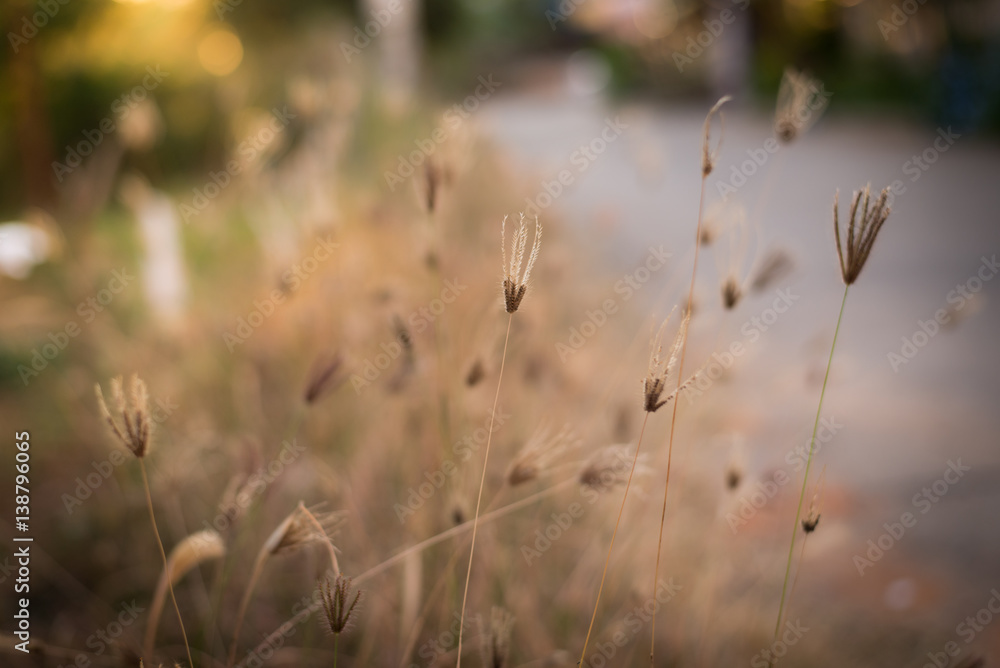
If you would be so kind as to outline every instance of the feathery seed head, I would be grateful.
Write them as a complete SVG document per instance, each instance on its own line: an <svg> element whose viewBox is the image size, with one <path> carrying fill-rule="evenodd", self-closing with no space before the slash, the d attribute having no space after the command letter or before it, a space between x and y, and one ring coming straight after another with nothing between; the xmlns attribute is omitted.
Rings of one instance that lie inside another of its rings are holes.
<svg viewBox="0 0 1000 668"><path fill-rule="evenodd" d="M121 417L121 427L109 408L99 384L95 385L95 392L101 414L118 440L123 444L138 458L142 458L148 452L152 427L148 406L149 398L146 383L135 374L130 378L129 393L129 401L126 402L121 376L111 380L111 393L116 415Z"/></svg>
<svg viewBox="0 0 1000 668"><path fill-rule="evenodd" d="M555 436L550 436L551 431L548 425L543 425L537 429L520 450L508 469L506 476L509 485L515 486L528 482L537 478L542 474L558 459L567 452L580 446L581 442L572 431L571 427L567 423Z"/></svg>
<svg viewBox="0 0 1000 668"><path fill-rule="evenodd" d="M499 607L494 607L491 612L491 618L489 630L482 633L481 647L482 665L487 668L504 668L508 666L510 651L510 641L514 618L508 611Z"/></svg>
<svg viewBox="0 0 1000 668"><path fill-rule="evenodd" d="M686 337L690 316L686 313L683 319L666 358L662 358L662 348L661 343L664 330L669 321L669 317L664 322L653 341L647 373L643 383L643 402L644 410L650 413L654 412L674 398L676 391L661 399L661 395L666 388L666 382L677 362L680 350Z"/></svg>
<svg viewBox="0 0 1000 668"><path fill-rule="evenodd" d="M266 552L272 555L295 550L305 545L315 542L321 542L330 543L329 534L340 518L335 514L329 513L315 514L309 510L301 502L270 535L263 548Z"/></svg>
<svg viewBox="0 0 1000 668"><path fill-rule="evenodd" d="M578 479L581 485L588 487L597 491L605 491L618 485L626 483L632 459L629 446L623 445L610 445L602 448L595 452L585 464L578 475ZM646 455L641 455L640 460L644 459Z"/></svg>
<svg viewBox="0 0 1000 668"><path fill-rule="evenodd" d="M786 144L790 143L806 131L822 114L828 103L829 95L824 92L822 83L789 67L784 73L779 88L774 123L774 133L778 140Z"/></svg>
<svg viewBox="0 0 1000 668"><path fill-rule="evenodd" d="M528 233L526 221L522 212L519 216L519 223L512 238L510 263L507 263L505 230L506 216L503 221L501 228L501 238L502 258L504 274L503 285L506 312L512 313L516 312L525 293L531 271L537 259L542 232L542 228L536 216L535 223L535 231L533 243L527 262L523 263Z"/></svg>
<svg viewBox="0 0 1000 668"><path fill-rule="evenodd" d="M328 577L321 582L319 588L323 604L325 615L330 632L336 635L347 629L356 606L362 596L362 590L355 591L352 600L351 593L351 579L342 575L337 575L336 578Z"/></svg>
<svg viewBox="0 0 1000 668"><path fill-rule="evenodd" d="M703 177L707 177L713 170L720 149L722 141L721 137L714 150L711 149L709 136L712 118L718 112L720 120L720 134L724 133L724 119L721 109L722 105L731 100L730 96L724 96L711 108L706 117L703 132L702 161L702 173Z"/></svg>
<svg viewBox="0 0 1000 668"><path fill-rule="evenodd" d="M871 189L869 183L862 190L854 192L847 225L847 234L846 243L842 244L838 213L839 190L835 197L833 212L834 230L843 282L849 286L856 281L868 258L876 238L892 210L888 205L888 188L884 188L873 204L871 200Z"/></svg>

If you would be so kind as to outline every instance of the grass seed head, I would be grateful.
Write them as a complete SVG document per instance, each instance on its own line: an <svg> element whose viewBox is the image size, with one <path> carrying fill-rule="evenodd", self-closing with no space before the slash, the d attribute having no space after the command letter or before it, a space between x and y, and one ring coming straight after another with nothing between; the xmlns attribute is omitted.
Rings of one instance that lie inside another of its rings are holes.
<svg viewBox="0 0 1000 668"><path fill-rule="evenodd" d="M724 134L724 119L721 109L722 105L731 100L730 96L724 96L711 108L706 117L703 132L702 161L702 173L703 177L707 177L713 170L721 147L722 141L721 136L713 151L710 144L710 129L713 116L718 112L720 120L720 135Z"/></svg>
<svg viewBox="0 0 1000 668"><path fill-rule="evenodd" d="M542 228L536 216L534 238L530 254L525 264L524 257L528 232L524 214L519 214L519 223L512 238L510 263L507 263L505 230L506 216L502 222L501 231L501 238L502 260L504 273L503 286L506 312L511 313L516 312L522 299L525 294L531 271L537 259L542 232Z"/></svg>
<svg viewBox="0 0 1000 668"><path fill-rule="evenodd" d="M792 142L818 120L828 104L828 96L824 93L822 84L817 80L790 68L784 72L779 88L774 123L774 133L778 140L785 144Z"/></svg>
<svg viewBox="0 0 1000 668"><path fill-rule="evenodd" d="M794 269L794 262L791 255L783 249L772 249L766 252L751 282L751 289L758 292L765 290L771 285L788 275Z"/></svg>
<svg viewBox="0 0 1000 668"><path fill-rule="evenodd" d="M600 449L585 463L578 476L579 483L596 491L605 491L622 484L626 483L632 459L629 446L621 445L611 445Z"/></svg>
<svg viewBox="0 0 1000 668"><path fill-rule="evenodd" d="M650 413L654 412L674 398L677 390L661 399L662 394L666 388L666 382L677 363L679 352L686 338L689 315L685 315L666 358L662 357L662 347L661 342L663 333L669 318L663 324L653 341L647 373L643 381L643 406L645 411Z"/></svg>
<svg viewBox="0 0 1000 668"><path fill-rule="evenodd" d="M548 425L542 425L526 442L512 462L506 474L507 483L513 487L536 479L546 471L556 461L566 453L579 447L581 442L575 435L569 425L565 425L560 431L553 436Z"/></svg>
<svg viewBox="0 0 1000 668"><path fill-rule="evenodd" d="M883 189L873 203L871 197L870 184L854 193L846 228L846 243L842 243L838 214L839 191L835 197L833 212L834 230L842 278L846 285L851 285L856 281L866 262L879 232L892 211L888 205L888 188Z"/></svg>
<svg viewBox="0 0 1000 668"><path fill-rule="evenodd" d="M358 590L351 595L351 579L339 574L336 578L328 577L321 582L319 588L323 604L324 612L328 627L331 633L337 635L343 632L348 628L357 605L362 596L362 591Z"/></svg>
<svg viewBox="0 0 1000 668"><path fill-rule="evenodd" d="M509 665L510 655L510 642L514 621L514 617L505 609L498 607L494 607L491 612L490 627L482 633L480 646L482 661L482 665L486 668L505 668Z"/></svg>
<svg viewBox="0 0 1000 668"><path fill-rule="evenodd" d="M342 372L343 366L343 357L338 353L332 355L317 357L312 366L309 375L304 396L305 404L310 405L315 403L338 387L347 378Z"/></svg>
<svg viewBox="0 0 1000 668"><path fill-rule="evenodd" d="M146 383L135 374L130 379L129 390L129 401L126 400L121 376L114 378L110 383L115 415L112 415L99 384L95 385L95 391L100 411L115 437L138 458L144 457L149 450L152 427L148 404L149 398Z"/></svg>
<svg viewBox="0 0 1000 668"><path fill-rule="evenodd" d="M733 309L737 304L742 296L742 290L735 276L729 276L724 282L722 288L723 304L727 310Z"/></svg>
<svg viewBox="0 0 1000 668"><path fill-rule="evenodd" d="M263 548L271 555L293 551L308 544L316 542L330 542L329 535L338 522L338 516L332 513L313 513L300 502L296 509L271 533Z"/></svg>

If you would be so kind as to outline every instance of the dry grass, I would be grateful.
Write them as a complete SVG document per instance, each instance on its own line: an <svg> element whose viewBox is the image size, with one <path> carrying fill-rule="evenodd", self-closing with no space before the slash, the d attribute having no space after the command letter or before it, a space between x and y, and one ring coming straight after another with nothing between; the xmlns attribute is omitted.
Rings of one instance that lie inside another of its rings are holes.
<svg viewBox="0 0 1000 668"><path fill-rule="evenodd" d="M790 270L788 256L770 255L749 278L736 272L723 282L724 310L694 311L699 247L714 237L703 224L704 184L720 156L708 135L724 99L706 117L702 154L689 157L703 176L689 284L686 265L671 269L653 306L628 305L564 365L552 350L610 283L563 232L555 209L545 221L546 252L540 256L541 225L518 218L509 248L502 224L502 272L496 272L495 224L520 201L523 184L488 147L474 147L481 158L473 169L441 151L411 187L384 198L380 190L340 186L338 205L311 226L296 222L266 230L242 220L260 202L289 205L298 199L272 183L249 183L239 202L191 232L193 248L209 259L193 279L195 299L178 338L160 337L152 324L110 320L93 333L94 360L76 360L66 383L85 388L110 370L139 369L149 382L111 383L111 404L79 405L63 391L67 420L80 436L79 452L62 462L67 487L108 449L96 435L102 419L140 463L144 495L122 469L74 511L96 543L75 572L108 600L122 597L153 598L143 643L126 635L110 652L121 662L137 654L148 664L172 663L186 652L189 665L251 665L256 657L273 666L459 665L478 648L482 666L573 665L576 648L601 647L626 633L613 666L646 662L636 638L650 633L650 658L662 665L734 665L768 644L772 609L782 620L780 530L793 515L794 499L780 494L743 534L731 536L720 517L761 474L740 462L726 464L704 441L739 422L733 406L713 404L711 395L678 419L687 356L699 361L710 354L712 318L728 318ZM871 203L868 191L854 196L843 252L836 223L844 283L855 281L888 214L884 194ZM220 337L273 289L285 295L282 304L229 355ZM283 274L329 236L339 249L292 290ZM683 582L666 622L655 614L635 617L665 577ZM820 629L789 663L846 659ZM682 309L666 352L661 328L644 368L646 325L673 308ZM811 509L803 521L801 497L793 527L821 536L832 511ZM142 517L145 501L159 551L119 530ZM180 405L157 424L158 448L149 449L155 399L176 397ZM66 613L79 626L114 613L81 607ZM51 625L52 641L80 647L84 638ZM157 623L169 590L179 625ZM331 541L331 517L306 507L338 508L336 549ZM315 179L343 178L332 155ZM82 549L83 539L65 537L53 550ZM649 418L669 402L669 425ZM162 542L152 507L156 498L164 533ZM120 573L120 584L106 582L106 572ZM352 123L347 112L329 123ZM800 90L788 105L804 105Z"/></svg>

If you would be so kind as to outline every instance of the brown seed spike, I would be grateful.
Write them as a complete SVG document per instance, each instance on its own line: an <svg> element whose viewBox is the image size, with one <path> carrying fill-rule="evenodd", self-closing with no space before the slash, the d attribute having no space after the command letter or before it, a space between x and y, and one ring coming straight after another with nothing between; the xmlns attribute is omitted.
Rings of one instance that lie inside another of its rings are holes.
<svg viewBox="0 0 1000 668"><path fill-rule="evenodd" d="M109 408L99 384L94 386L100 413L111 429L114 436L138 458L144 457L149 448L152 425L148 405L148 391L146 385L136 374L130 380L128 403L126 401L121 376L111 380L111 392L116 414L121 417L121 426Z"/></svg>
<svg viewBox="0 0 1000 668"><path fill-rule="evenodd" d="M328 627L332 634L338 635L347 629L356 606L362 595L362 590L357 590L351 600L351 579L339 574L335 579L328 577L319 586Z"/></svg>
<svg viewBox="0 0 1000 668"><path fill-rule="evenodd" d="M742 295L741 288L734 277L729 277L725 282L722 289L723 301L724 305L727 310L734 308L739 301Z"/></svg>
<svg viewBox="0 0 1000 668"><path fill-rule="evenodd" d="M523 263L528 233L527 226L524 215L520 214L518 226L513 235L511 246L511 256L509 265L506 258L505 217L501 227L501 237L502 259L504 274L503 287L506 312L512 313L516 312L525 294L531 271L537 259L542 232L542 228L536 217L535 222L535 234L532 247L527 262Z"/></svg>
<svg viewBox="0 0 1000 668"><path fill-rule="evenodd" d="M718 112L720 120L720 134L724 133L724 118L721 112L721 106L730 100L730 96L724 96L711 108L706 117L703 130L702 165L702 171L703 177L706 177L712 172L721 147L722 140L721 137L714 150L711 149L709 136L712 118Z"/></svg>
<svg viewBox="0 0 1000 668"><path fill-rule="evenodd" d="M643 407L646 412L652 413L676 397L676 391L661 399L662 394L666 386L666 381L676 364L679 352L685 340L690 316L686 314L671 346L669 354L665 359L661 357L662 353L661 343L663 332L669 320L665 321L654 339L651 349L651 353L646 377L643 381Z"/></svg>
<svg viewBox="0 0 1000 668"><path fill-rule="evenodd" d="M888 205L888 188L883 189L874 203L871 203L871 189L869 184L863 189L854 193L847 224L847 235L846 244L841 242L841 233L838 216L839 191L835 196L833 211L834 228L839 262L844 283L849 286L856 281L866 262L879 232L892 211Z"/></svg>
<svg viewBox="0 0 1000 668"><path fill-rule="evenodd" d="M789 69L784 72L779 88L774 121L774 132L777 139L785 144L790 143L807 130L822 114L828 104L829 94L824 91L822 83L793 69Z"/></svg>

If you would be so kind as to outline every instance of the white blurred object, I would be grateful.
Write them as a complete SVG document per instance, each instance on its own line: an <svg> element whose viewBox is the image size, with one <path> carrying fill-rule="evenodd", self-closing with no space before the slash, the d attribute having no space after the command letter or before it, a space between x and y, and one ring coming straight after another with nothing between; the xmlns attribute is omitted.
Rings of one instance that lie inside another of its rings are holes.
<svg viewBox="0 0 1000 668"><path fill-rule="evenodd" d="M598 93L606 88L611 80L611 69L606 59L601 53L591 49L583 49L575 52L568 58L566 74L568 86L572 94L579 96L586 96Z"/></svg>
<svg viewBox="0 0 1000 668"><path fill-rule="evenodd" d="M58 256L61 246L61 238L53 222L46 212L39 210L31 210L26 215L24 221L14 221L0 224L0 273L18 280L26 279L35 266Z"/></svg>
<svg viewBox="0 0 1000 668"><path fill-rule="evenodd" d="M365 0L361 5L359 25L376 45L379 75L378 80L383 83L386 99L391 107L407 108L414 95L419 80L423 46L420 31L420 20L423 4L417 0L401 3L394 0Z"/></svg>
<svg viewBox="0 0 1000 668"><path fill-rule="evenodd" d="M145 296L155 316L163 325L172 326L178 324L183 313L188 293L187 279L183 261L180 239L180 222L171 201L166 195L151 188L140 176L128 176L123 179L120 192L123 202L131 208L138 221L145 252L142 269Z"/></svg>

